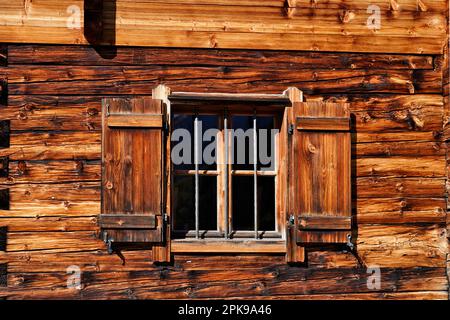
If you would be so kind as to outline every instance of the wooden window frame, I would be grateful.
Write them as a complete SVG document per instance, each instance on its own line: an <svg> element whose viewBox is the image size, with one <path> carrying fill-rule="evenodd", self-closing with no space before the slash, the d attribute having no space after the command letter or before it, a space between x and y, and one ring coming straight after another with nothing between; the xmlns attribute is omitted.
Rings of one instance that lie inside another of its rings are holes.
<svg viewBox="0 0 450 320"><path fill-rule="evenodd" d="M199 115L215 114L219 116L219 132L217 140L218 157L224 157L224 145L225 141L223 125L225 107L229 116L240 115L254 115L253 110L256 110L256 116L270 115L274 117L274 128L278 128L280 131L275 142L275 161L276 169L270 172L257 171L257 176L270 175L275 177L275 231L271 235L276 237L265 237L261 239L252 239L253 231L237 231L238 236L231 239L225 239L224 230L224 196L221 189L224 185L225 174L228 178L228 204L228 217L232 217L231 194L231 180L234 175L253 175L254 171L232 170L230 164L226 169L223 161L218 161L217 170L208 171L201 171L202 175L217 175L218 219L218 226L217 237L196 239L188 238L181 239L171 238L171 249L173 253L281 253L286 253L286 230L285 225L286 201L279 201L286 192L287 182L280 177L286 177L285 166L281 165L280 153L282 152L282 140L285 135L281 133L282 125L285 118L286 107L290 106L291 102L287 95L231 94L207 94L175 93L170 96L172 113L194 114L193 110L197 109ZM171 175L186 174L191 175L196 172L177 172L173 170ZM200 105L207 101L204 108ZM233 128L230 122L228 129ZM230 137L227 143L231 143Z"/></svg>

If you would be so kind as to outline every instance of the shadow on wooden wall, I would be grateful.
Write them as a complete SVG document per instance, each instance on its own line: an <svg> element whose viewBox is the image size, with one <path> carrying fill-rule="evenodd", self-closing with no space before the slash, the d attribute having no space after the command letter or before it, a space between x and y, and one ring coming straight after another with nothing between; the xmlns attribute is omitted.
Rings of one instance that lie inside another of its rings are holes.
<svg viewBox="0 0 450 320"><path fill-rule="evenodd" d="M84 36L89 43L103 59L113 59L117 56L116 40L115 42L116 34L116 0L84 0Z"/></svg>

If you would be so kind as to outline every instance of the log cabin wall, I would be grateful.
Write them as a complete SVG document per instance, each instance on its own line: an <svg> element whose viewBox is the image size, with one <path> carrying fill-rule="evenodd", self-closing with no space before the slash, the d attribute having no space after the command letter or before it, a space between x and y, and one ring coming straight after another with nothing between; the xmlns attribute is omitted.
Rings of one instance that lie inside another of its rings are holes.
<svg viewBox="0 0 450 320"><path fill-rule="evenodd" d="M447 134L444 128L448 118L448 59L442 52L442 45L426 39L437 35L424 28L416 45L405 35L409 18L387 30L375 41L368 41L362 32L351 42L340 29L331 29L331 45L326 35L305 37L305 41L288 41L293 35L281 35L260 39L263 49L254 50L254 34L239 38L232 32L211 36L210 30L182 33L175 41L168 36L150 38L154 46L175 46L189 38L193 46L211 49L135 47L96 48L87 45L79 30L60 28L58 19L53 20L43 37L38 21L49 12L27 9L31 2L19 8L34 17L19 25L0 27L0 42L24 42L2 45L0 52L2 142L0 146L0 227L6 227L5 248L0 244L0 298L9 299L33 298L82 299L117 298L185 298L412 299L448 299L449 282L447 276L448 244L446 228L448 171L447 167ZM151 95L151 89L162 82L177 91L195 91L279 93L289 86L295 86L304 91L306 100L349 101L354 124L352 156L353 184L352 195L357 234L357 257L341 248L310 247L306 264L302 266L287 266L283 255L175 255L173 266L157 266L152 263L150 251L123 251L121 255L107 253L104 243L98 239L97 217L100 211L101 98L113 96ZM147 45L149 40L119 24L116 28L115 44ZM381 289L367 287L367 267L381 267ZM81 289L66 287L74 266L80 268L82 281ZM442 1L428 3L427 12L442 12ZM351 1L360 10L365 10L365 2ZM378 1L380 6L392 5L392 1ZM280 1L273 0L272 5L280 11ZM330 1L330 10L341 8ZM293 51L267 50L276 48L289 49ZM398 32L394 42L390 36ZM28 44L32 42L56 44ZM351 19L344 14L342 20Z"/></svg>

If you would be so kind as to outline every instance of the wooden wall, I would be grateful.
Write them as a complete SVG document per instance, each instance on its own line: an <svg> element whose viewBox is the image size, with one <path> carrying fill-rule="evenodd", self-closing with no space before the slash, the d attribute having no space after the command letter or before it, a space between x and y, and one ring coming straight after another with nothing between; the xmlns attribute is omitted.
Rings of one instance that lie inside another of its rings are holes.
<svg viewBox="0 0 450 320"><path fill-rule="evenodd" d="M446 270L448 243L446 232L446 153L444 133L443 56L437 55L322 53L287 51L257 51L121 47L98 52L89 46L4 45L0 73L6 84L7 99L3 98L0 108L1 120L10 120L10 147L0 149L0 156L9 158L8 175L0 178L0 189L9 188L9 207L0 209L0 226L8 226L6 253L0 250L0 263L7 263L8 287L0 287L0 297L8 299L35 298L264 298L447 299L448 285ZM173 266L153 266L149 251L125 251L122 256L108 255L103 242L97 239L96 218L100 211L100 170L101 98L106 96L147 95L161 82L178 91L210 91L279 93L290 85L302 89L308 100L316 99L350 101L355 124L353 139L353 191L354 213L357 220L357 250L359 258L366 266L379 266L381 270L381 290L368 289L366 283L368 274L353 255L340 248L311 248L308 252L308 263L300 268L285 265L283 256L229 256L177 255ZM82 290L66 289L67 269L72 264L82 269Z"/></svg>
<svg viewBox="0 0 450 320"><path fill-rule="evenodd" d="M140 1L128 0L26 0L20 1L0 0L0 42L46 43L63 44L102 44L179 47L267 49L326 51L376 52L429 54L441 54L446 32L445 11L447 0L240 0L147 0ZM368 5L376 6L380 11L380 28L368 28L367 22L375 12Z"/></svg>

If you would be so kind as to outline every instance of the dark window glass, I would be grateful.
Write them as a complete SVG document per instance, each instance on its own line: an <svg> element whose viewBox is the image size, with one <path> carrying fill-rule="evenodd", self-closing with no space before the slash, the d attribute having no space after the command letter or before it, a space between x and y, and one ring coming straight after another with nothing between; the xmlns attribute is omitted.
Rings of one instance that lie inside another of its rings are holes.
<svg viewBox="0 0 450 320"><path fill-rule="evenodd" d="M232 179L232 195L233 229L234 231L245 230L254 230L254 176L234 176ZM258 207L258 229L261 231L275 231L275 177L258 176L257 180L257 189L258 195L257 199Z"/></svg>
<svg viewBox="0 0 450 320"><path fill-rule="evenodd" d="M218 116L214 115L198 115L198 122L200 136L198 140L201 146L199 157L199 170L216 170L217 164L217 149L216 151L217 143L217 133L208 136L208 141L203 141L203 138L206 131L210 129L218 129ZM189 141L190 147L189 155L184 155L185 148L181 152L180 156L185 159L184 163L174 165L175 170L195 170L194 155L194 125L195 115L175 114L173 118L173 129L185 129L189 134L188 138L191 140ZM172 150L180 141L184 141L185 135L177 141L172 141ZM202 155L212 155L207 158Z"/></svg>
<svg viewBox="0 0 450 320"><path fill-rule="evenodd" d="M175 216L174 223L175 230L195 230L195 176L174 176L174 196L173 211ZM213 176L199 176L199 230L217 230L217 177Z"/></svg>
<svg viewBox="0 0 450 320"><path fill-rule="evenodd" d="M232 221L234 231L243 230L254 230L254 180L253 176L232 176Z"/></svg>
<svg viewBox="0 0 450 320"><path fill-rule="evenodd" d="M258 161L257 170L274 170L275 162L274 144L275 138L271 136L272 134L272 129L274 129L274 118L270 116L262 116L257 118L257 123L258 155Z"/></svg>
<svg viewBox="0 0 450 320"><path fill-rule="evenodd" d="M232 116L232 127L233 131L231 152L232 152L233 159L232 170L254 170L253 161L253 116Z"/></svg>
<svg viewBox="0 0 450 320"><path fill-rule="evenodd" d="M258 184L258 198L258 229L262 231L275 231L275 177L267 176L260 176L257 178Z"/></svg>

